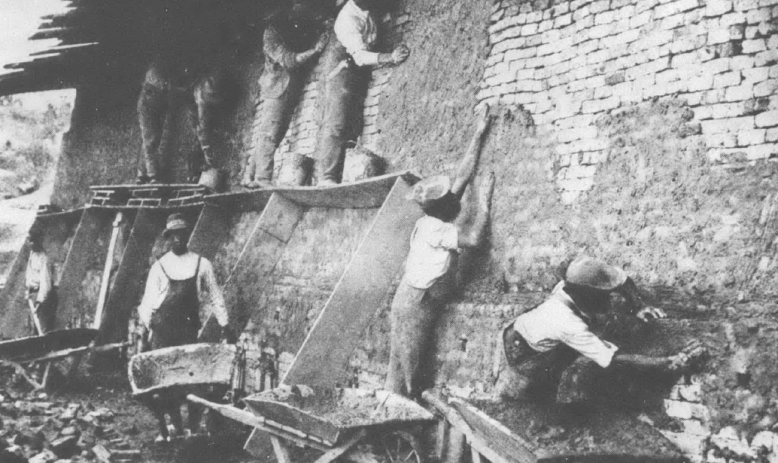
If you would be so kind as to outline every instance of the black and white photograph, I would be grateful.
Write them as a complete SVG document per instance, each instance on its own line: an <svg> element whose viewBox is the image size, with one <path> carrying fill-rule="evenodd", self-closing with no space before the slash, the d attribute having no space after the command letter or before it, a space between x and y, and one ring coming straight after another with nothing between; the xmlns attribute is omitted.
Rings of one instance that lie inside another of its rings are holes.
<svg viewBox="0 0 778 463"><path fill-rule="evenodd" d="M778 463L778 0L0 0L0 463Z"/></svg>

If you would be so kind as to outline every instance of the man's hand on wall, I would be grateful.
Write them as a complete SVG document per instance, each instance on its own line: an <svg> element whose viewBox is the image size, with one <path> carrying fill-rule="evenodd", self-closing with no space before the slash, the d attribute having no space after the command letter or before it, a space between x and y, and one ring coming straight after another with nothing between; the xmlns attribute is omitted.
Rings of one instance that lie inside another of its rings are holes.
<svg viewBox="0 0 778 463"><path fill-rule="evenodd" d="M315 53L322 53L328 43L329 39L329 32L330 31L326 30L321 33L315 44L314 49Z"/></svg>
<svg viewBox="0 0 778 463"><path fill-rule="evenodd" d="M648 322L652 319L659 319L666 318L666 313L661 309L649 306L647 306L642 309L636 313L636 317L644 322Z"/></svg>
<svg viewBox="0 0 778 463"><path fill-rule="evenodd" d="M494 118L494 117L490 112L490 107L488 103L483 103L478 105L475 109L476 114L478 118L478 124L476 128L476 132L480 135L484 134L490 125Z"/></svg>
<svg viewBox="0 0 778 463"><path fill-rule="evenodd" d="M408 58L410 54L410 50L406 45L402 44L393 50L391 54L392 64L398 65L404 62Z"/></svg>

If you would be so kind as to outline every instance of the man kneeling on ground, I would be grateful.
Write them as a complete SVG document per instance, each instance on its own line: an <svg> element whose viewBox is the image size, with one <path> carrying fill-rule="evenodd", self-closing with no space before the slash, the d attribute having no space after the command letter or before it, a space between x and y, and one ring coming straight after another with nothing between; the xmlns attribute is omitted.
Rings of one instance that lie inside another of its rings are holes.
<svg viewBox="0 0 778 463"><path fill-rule="evenodd" d="M628 367L643 371L674 372L684 371L705 352L699 341L693 341L677 355L660 357L621 353L617 346L600 338L591 331L593 315L608 310L612 291L621 294L634 310L635 316L644 321L667 316L662 310L644 305L639 296L634 282L620 269L588 256L582 256L575 259L567 268L564 280L555 287L550 298L539 306L524 313L502 331L505 366L499 373L494 392L497 399L520 399L543 383L554 381L561 375L563 380L557 392L557 403L575 403L563 386L566 382L577 383L575 376L593 362L603 368L609 368L614 365Z"/></svg>

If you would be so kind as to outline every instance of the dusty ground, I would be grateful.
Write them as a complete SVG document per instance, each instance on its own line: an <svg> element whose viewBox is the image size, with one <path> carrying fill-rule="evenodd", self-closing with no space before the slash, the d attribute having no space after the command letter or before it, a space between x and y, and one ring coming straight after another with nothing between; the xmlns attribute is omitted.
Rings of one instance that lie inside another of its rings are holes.
<svg viewBox="0 0 778 463"><path fill-rule="evenodd" d="M31 462L55 461L59 458L60 463L101 461L95 453L95 446L101 446L113 454L112 461L123 459L153 463L187 463L214 462L237 463L258 461L241 449L247 437L246 429L227 422L219 422L213 435L199 435L165 444L155 444L156 422L146 408L132 398L126 379L121 372L97 374L77 379L67 386L61 386L45 394L31 392L27 386L9 381L12 372L4 370L0 376L7 385L0 393L0 419L2 423L0 446L9 446L0 456L0 462L14 461L10 454L21 454ZM68 443L62 441L69 436L76 436Z"/></svg>

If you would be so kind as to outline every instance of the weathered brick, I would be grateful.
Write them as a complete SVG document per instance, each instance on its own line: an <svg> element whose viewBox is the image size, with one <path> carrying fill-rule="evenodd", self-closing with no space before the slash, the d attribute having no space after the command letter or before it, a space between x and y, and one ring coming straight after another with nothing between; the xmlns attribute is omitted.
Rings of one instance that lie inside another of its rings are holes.
<svg viewBox="0 0 778 463"><path fill-rule="evenodd" d="M740 71L734 71L732 72L728 72L717 75L714 78L714 87L719 88L734 86L740 85L742 79Z"/></svg>
<svg viewBox="0 0 778 463"><path fill-rule="evenodd" d="M745 80L751 83L758 83L768 79L769 75L769 67L759 67L755 68L745 69L741 71L743 76Z"/></svg>
<svg viewBox="0 0 778 463"><path fill-rule="evenodd" d="M772 96L778 89L778 81L774 80L768 80L758 84L753 87L753 95L756 97Z"/></svg>
<svg viewBox="0 0 778 463"><path fill-rule="evenodd" d="M744 83L744 84L738 86L728 87L725 92L725 101L729 102L738 101L742 101L754 98L754 87L752 84L748 84Z"/></svg>
<svg viewBox="0 0 778 463"><path fill-rule="evenodd" d="M760 128L767 127L773 127L778 126L778 110L773 110L771 111L763 112L755 116L755 126Z"/></svg>
<svg viewBox="0 0 778 463"><path fill-rule="evenodd" d="M766 132L766 140L767 142L771 142L773 143L778 142L778 128L768 128Z"/></svg>
<svg viewBox="0 0 778 463"><path fill-rule="evenodd" d="M681 419L689 419L693 418L700 419L707 421L710 417L710 413L707 407L702 405L683 401L673 400L666 400L664 402L666 412L668 416Z"/></svg>
<svg viewBox="0 0 778 463"><path fill-rule="evenodd" d="M773 48L775 49L770 49L763 52L759 53L755 56L755 65L758 66L773 65L778 63L778 48Z"/></svg>
<svg viewBox="0 0 778 463"><path fill-rule="evenodd" d="M720 16L733 10L733 4L731 0L710 0L706 2L705 16Z"/></svg>
<svg viewBox="0 0 778 463"><path fill-rule="evenodd" d="M748 53L748 54L761 52L766 50L766 44L764 39L755 39L753 40L744 40L742 43L742 49L743 53Z"/></svg>
<svg viewBox="0 0 778 463"><path fill-rule="evenodd" d="M741 12L732 12L727 14L723 15L719 18L719 25L723 28L727 28L732 25L741 24L746 23L746 16Z"/></svg>
<svg viewBox="0 0 778 463"><path fill-rule="evenodd" d="M609 98L604 99L584 101L582 107L582 113L591 113L607 111L607 110L615 108L619 106L620 100L618 96L614 95Z"/></svg>
<svg viewBox="0 0 778 463"><path fill-rule="evenodd" d="M707 45L714 45L723 43L728 42L731 38L729 30L722 28L717 29L713 29L709 31L707 39Z"/></svg>
<svg viewBox="0 0 778 463"><path fill-rule="evenodd" d="M714 133L705 136L707 146L711 147L732 148L737 147L737 135L734 133Z"/></svg>
<svg viewBox="0 0 778 463"><path fill-rule="evenodd" d="M744 117L718 119L714 119L701 122L704 134L713 133L721 133L736 132L744 130L750 130L754 128L754 116L746 116Z"/></svg>
<svg viewBox="0 0 778 463"><path fill-rule="evenodd" d="M764 143L765 139L766 129L754 129L752 130L745 130L737 132L737 140L738 146L743 146L758 145Z"/></svg>

